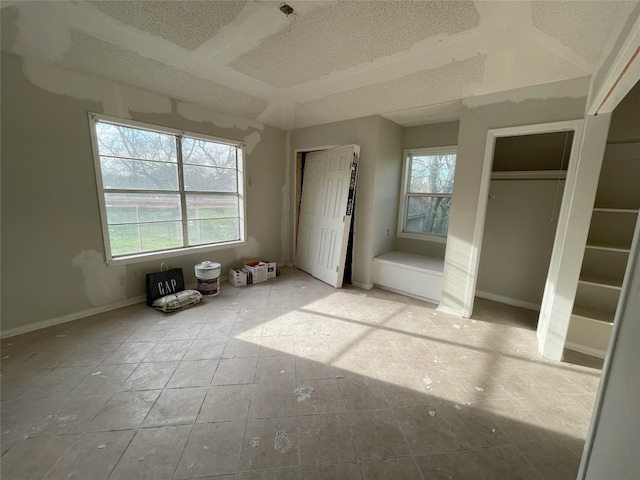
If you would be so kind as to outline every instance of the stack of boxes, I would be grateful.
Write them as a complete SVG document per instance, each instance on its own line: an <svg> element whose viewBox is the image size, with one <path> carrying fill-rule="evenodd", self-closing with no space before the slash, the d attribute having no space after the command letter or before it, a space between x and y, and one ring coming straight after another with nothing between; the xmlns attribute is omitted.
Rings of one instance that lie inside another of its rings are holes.
<svg viewBox="0 0 640 480"><path fill-rule="evenodd" d="M244 267L240 270L230 269L229 274L229 280L232 285L238 287L267 281L267 279L276 277L277 273L277 269L276 262L260 261L255 259L244 260Z"/></svg>

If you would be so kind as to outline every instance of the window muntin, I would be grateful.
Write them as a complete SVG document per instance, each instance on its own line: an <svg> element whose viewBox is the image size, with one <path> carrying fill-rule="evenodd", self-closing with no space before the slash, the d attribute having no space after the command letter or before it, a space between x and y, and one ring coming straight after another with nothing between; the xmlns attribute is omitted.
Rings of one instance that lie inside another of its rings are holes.
<svg viewBox="0 0 640 480"><path fill-rule="evenodd" d="M438 148L411 150L405 152L405 163L403 175L403 190L400 204L399 229L398 235L419 238L439 237L443 238L447 236L456 161L456 147L442 147Z"/></svg>
<svg viewBox="0 0 640 480"><path fill-rule="evenodd" d="M100 195L107 261L144 256L156 252L173 252L195 247L223 245L244 241L244 225L242 149L237 144L132 122L127 122L92 114L93 137L96 156L96 173Z"/></svg>

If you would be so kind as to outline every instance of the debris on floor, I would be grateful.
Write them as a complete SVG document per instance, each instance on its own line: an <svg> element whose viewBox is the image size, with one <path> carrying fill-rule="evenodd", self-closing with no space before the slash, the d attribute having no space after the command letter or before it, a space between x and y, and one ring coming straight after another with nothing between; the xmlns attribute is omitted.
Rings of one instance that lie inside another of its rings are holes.
<svg viewBox="0 0 640 480"><path fill-rule="evenodd" d="M299 402L301 402L305 400L310 398L312 393L315 391L311 386L307 385L303 385L301 386L296 388L294 391L296 395L298 403Z"/></svg>
<svg viewBox="0 0 640 480"><path fill-rule="evenodd" d="M286 453L292 448L292 444L288 437L288 434L284 431L277 431L274 440L274 450L282 454Z"/></svg>

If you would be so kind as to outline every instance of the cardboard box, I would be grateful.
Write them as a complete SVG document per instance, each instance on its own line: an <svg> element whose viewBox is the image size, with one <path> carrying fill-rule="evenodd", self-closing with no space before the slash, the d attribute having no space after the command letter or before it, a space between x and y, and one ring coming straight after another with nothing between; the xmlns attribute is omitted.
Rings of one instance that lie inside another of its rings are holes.
<svg viewBox="0 0 640 480"><path fill-rule="evenodd" d="M261 262L256 265L252 266L246 265L242 268L247 274L247 284L254 284L264 282L267 280L267 268L265 263Z"/></svg>
<svg viewBox="0 0 640 480"><path fill-rule="evenodd" d="M267 272L267 279L270 278L275 278L277 275L277 266L276 262L265 261L263 262L266 266Z"/></svg>
<svg viewBox="0 0 640 480"><path fill-rule="evenodd" d="M229 272L229 281L233 286L237 287L246 286L247 284L247 272L242 270L238 270L230 269Z"/></svg>
<svg viewBox="0 0 640 480"><path fill-rule="evenodd" d="M243 261L244 266L255 266L260 264L260 262L258 259L252 258L253 259L248 259Z"/></svg>

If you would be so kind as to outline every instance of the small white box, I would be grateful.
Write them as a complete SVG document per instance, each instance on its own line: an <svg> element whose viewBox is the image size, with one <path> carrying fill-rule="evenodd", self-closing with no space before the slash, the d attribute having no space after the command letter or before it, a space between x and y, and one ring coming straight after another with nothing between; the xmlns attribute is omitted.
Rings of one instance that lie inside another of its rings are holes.
<svg viewBox="0 0 640 480"><path fill-rule="evenodd" d="M230 269L229 272L229 281L233 286L238 287L247 285L247 272L242 270L238 270Z"/></svg>

